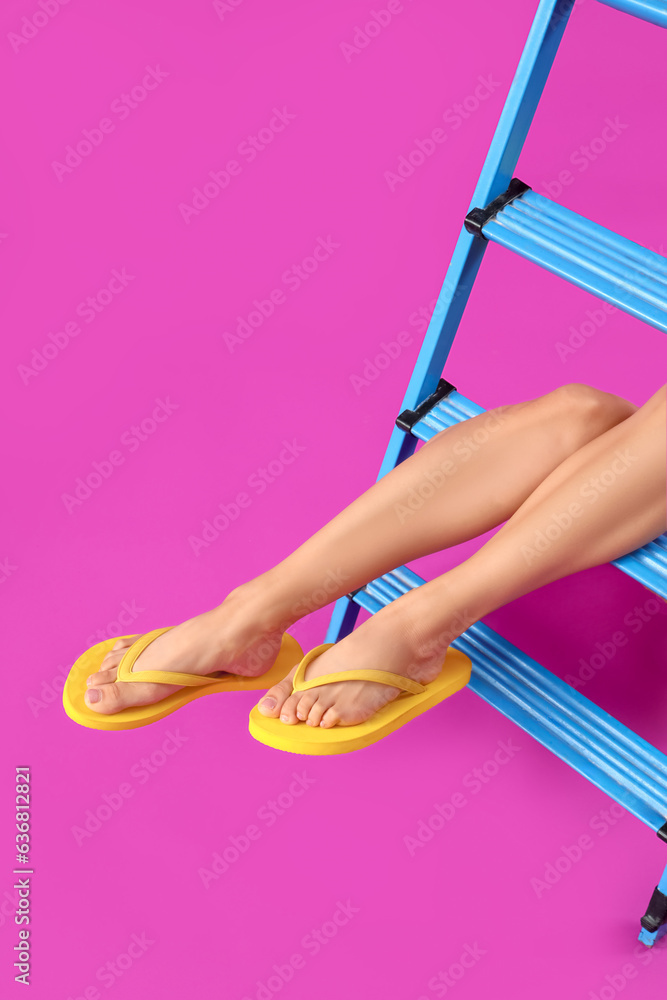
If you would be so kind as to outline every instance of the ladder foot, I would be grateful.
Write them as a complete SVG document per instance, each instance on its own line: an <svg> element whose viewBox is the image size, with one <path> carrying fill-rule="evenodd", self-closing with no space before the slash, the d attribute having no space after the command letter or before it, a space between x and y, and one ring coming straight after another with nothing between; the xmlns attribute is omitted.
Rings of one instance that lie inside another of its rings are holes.
<svg viewBox="0 0 667 1000"><path fill-rule="evenodd" d="M656 931L650 932L642 928L638 937L639 941L648 947L653 947L657 941L659 941L667 932L667 924L665 924Z"/></svg>
<svg viewBox="0 0 667 1000"><path fill-rule="evenodd" d="M646 912L641 920L641 929L638 940L650 948L667 932L667 868L661 880L655 888Z"/></svg>

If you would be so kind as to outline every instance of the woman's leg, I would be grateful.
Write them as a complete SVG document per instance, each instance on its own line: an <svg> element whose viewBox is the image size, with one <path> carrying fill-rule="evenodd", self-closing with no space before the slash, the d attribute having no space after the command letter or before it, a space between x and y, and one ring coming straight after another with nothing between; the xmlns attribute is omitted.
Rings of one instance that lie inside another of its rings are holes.
<svg viewBox="0 0 667 1000"><path fill-rule="evenodd" d="M309 667L308 680L326 673L359 668L391 670L426 683L439 673L446 648L465 628L491 611L528 592L564 576L607 562L639 547L661 534L666 528L666 395L664 387L633 415L580 448L551 472L492 538L471 557L442 576L399 598L319 657ZM261 711L290 723L304 718L312 725L352 724L363 721L398 694L396 689L379 683L342 682L290 696L291 684L284 682L266 693L270 703L260 702Z"/></svg>
<svg viewBox="0 0 667 1000"><path fill-rule="evenodd" d="M157 639L139 657L134 669L184 670L203 674L222 669L258 676L274 661L282 633L301 617L406 562L486 532L511 516L545 477L578 448L629 417L637 408L620 397L580 385L565 386L537 399L491 411L443 431L379 481L277 566L233 591L219 607L186 622ZM145 684L109 684L129 639L120 641L91 680L87 700L91 707L106 714L131 705L159 701L176 688Z"/></svg>
<svg viewBox="0 0 667 1000"><path fill-rule="evenodd" d="M493 410L442 431L364 493L266 575L282 595L286 619L291 625L296 610L299 617L332 600L327 598L318 605L303 600L320 588L328 570L343 577L334 599L407 562L481 535L509 518L540 483L565 458L636 411L637 407L620 397L581 385L567 385L536 399Z"/></svg>

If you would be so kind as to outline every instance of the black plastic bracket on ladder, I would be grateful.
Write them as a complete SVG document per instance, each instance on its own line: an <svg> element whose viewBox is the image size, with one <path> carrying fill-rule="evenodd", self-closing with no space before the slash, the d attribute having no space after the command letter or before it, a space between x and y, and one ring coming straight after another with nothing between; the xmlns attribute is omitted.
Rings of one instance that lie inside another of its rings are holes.
<svg viewBox="0 0 667 1000"><path fill-rule="evenodd" d="M641 926L650 933L657 931L663 924L667 922L667 897L657 886L654 891L645 914L641 919Z"/></svg>
<svg viewBox="0 0 667 1000"><path fill-rule="evenodd" d="M456 391L455 387L445 379L441 378L434 392L429 395L423 402L419 404L415 410L406 409L401 412L396 419L396 426L407 432L411 432L413 426L429 412L440 400L444 398L453 391Z"/></svg>
<svg viewBox="0 0 667 1000"><path fill-rule="evenodd" d="M641 919L641 926L648 932L653 933L659 929L663 924L667 923L667 896L657 886L654 891L645 914ZM658 837L665 842L667 842L667 822L656 831Z"/></svg>
<svg viewBox="0 0 667 1000"><path fill-rule="evenodd" d="M483 233L483 226L493 218L509 204L528 190L532 190L530 186L514 176L505 192L490 202L486 208L474 208L469 212L464 221L465 229L474 236L486 240L487 238Z"/></svg>

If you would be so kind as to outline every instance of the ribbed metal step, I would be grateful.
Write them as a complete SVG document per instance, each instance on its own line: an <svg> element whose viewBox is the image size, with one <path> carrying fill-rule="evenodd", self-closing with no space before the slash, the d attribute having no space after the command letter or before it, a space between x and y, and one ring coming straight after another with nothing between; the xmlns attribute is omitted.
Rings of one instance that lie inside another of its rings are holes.
<svg viewBox="0 0 667 1000"><path fill-rule="evenodd" d="M667 535L663 534L654 541L635 551L612 562L612 564L660 596L667 599Z"/></svg>
<svg viewBox="0 0 667 1000"><path fill-rule="evenodd" d="M667 3L662 0L598 0L603 4L662 27L667 27Z"/></svg>
<svg viewBox="0 0 667 1000"><path fill-rule="evenodd" d="M667 259L609 230L531 190L527 190L508 204L484 224L481 231L487 239L508 248L662 331L667 333Z"/></svg>
<svg viewBox="0 0 667 1000"><path fill-rule="evenodd" d="M483 624L476 623L451 645L470 657L473 665L470 688L657 832L664 827L667 816L667 756L639 737L582 695ZM352 596L355 603L373 613L410 590L423 584L424 580L407 567L400 568L373 581Z"/></svg>
<svg viewBox="0 0 667 1000"><path fill-rule="evenodd" d="M661 597L667 600L667 534L663 534L653 541L627 555L613 561L613 565ZM484 412L484 409L462 395L457 391L453 391L441 400L420 420L412 428L411 433L422 440L427 441L440 431L457 423Z"/></svg>

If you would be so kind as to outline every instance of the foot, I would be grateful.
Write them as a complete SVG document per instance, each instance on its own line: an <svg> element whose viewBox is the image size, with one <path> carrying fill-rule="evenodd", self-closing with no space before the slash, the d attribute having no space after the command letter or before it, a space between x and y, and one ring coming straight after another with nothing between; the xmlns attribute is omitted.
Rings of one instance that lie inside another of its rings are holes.
<svg viewBox="0 0 667 1000"><path fill-rule="evenodd" d="M249 676L259 676L269 669L277 657L286 623L277 626L269 613L242 587L228 596L219 607L186 621L155 639L138 657L133 667L134 674L145 670L178 671L202 675L222 671ZM91 709L102 714L113 714L129 707L156 703L179 689L179 685L171 685L135 682L114 684L118 665L125 651L139 636L129 636L119 640L105 657L98 672L88 676L85 702Z"/></svg>
<svg viewBox="0 0 667 1000"><path fill-rule="evenodd" d="M306 680L312 680L325 674L357 669L384 670L403 675L426 685L437 677L444 661L446 645L440 644L434 653L434 644L425 644L405 615L397 611L398 602L384 608L343 639L314 659L306 669ZM284 680L270 689L258 704L259 711L267 717L278 718L288 726L304 720L308 725L329 728L337 725L348 726L365 722L384 706L402 693L396 687L370 681L345 681L329 684L292 694L292 680L296 667Z"/></svg>

